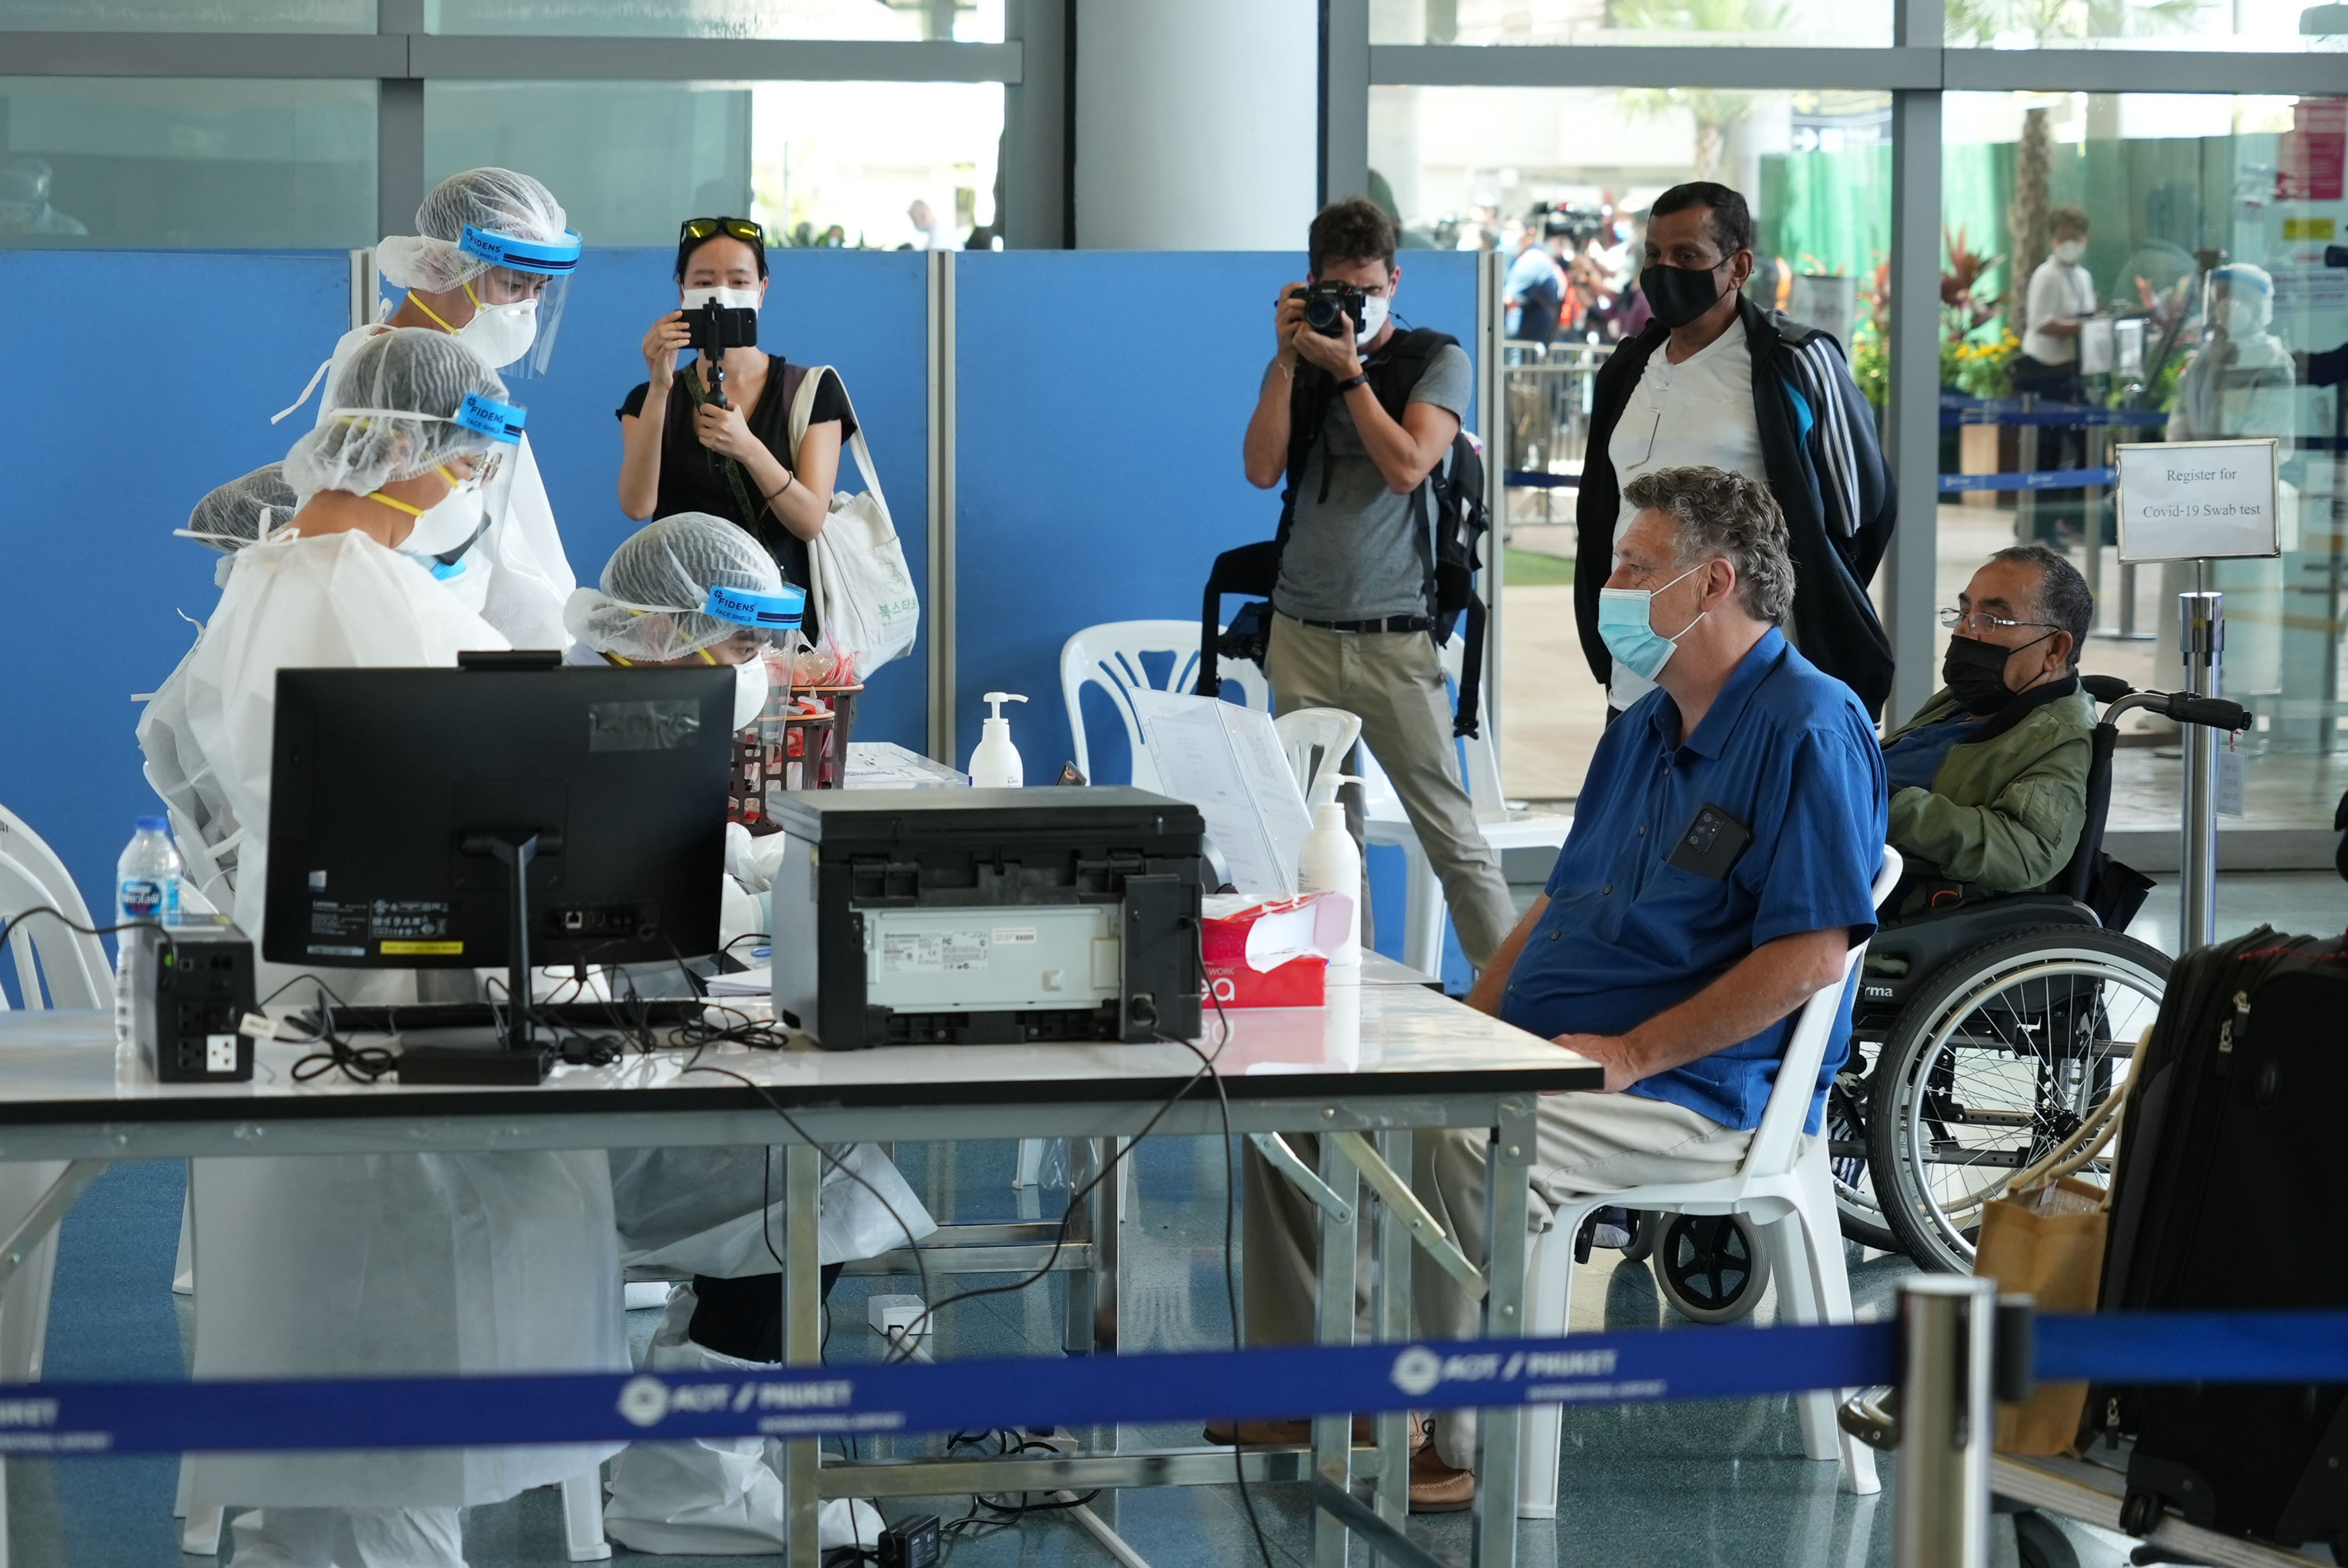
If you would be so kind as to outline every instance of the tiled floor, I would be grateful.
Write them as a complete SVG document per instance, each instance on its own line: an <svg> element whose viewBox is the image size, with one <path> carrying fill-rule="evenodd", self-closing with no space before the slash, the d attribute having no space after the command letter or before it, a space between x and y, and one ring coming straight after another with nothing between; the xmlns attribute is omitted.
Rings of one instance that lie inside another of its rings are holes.
<svg viewBox="0 0 2348 1568"><path fill-rule="evenodd" d="M1863 1501L1839 1493L1832 1469L1804 1461L1790 1400L1775 1399L1568 1411L1559 1521L1525 1526L1520 1562L1532 1564L1889 1564L1891 1495ZM86 1196L63 1230L46 1374L54 1380L181 1376L189 1308L168 1292L182 1189L181 1167L162 1163L118 1165ZM1122 1323L1128 1346L1208 1348L1231 1343L1223 1275L1224 1161L1213 1141L1166 1139L1138 1147ZM187 1568L170 1512L177 1463L165 1458L10 1462L6 1493L15 1563L44 1568ZM1152 1568L1220 1568L1251 1562L1253 1546L1231 1487L1106 1495L1095 1504ZM942 1313L933 1348L939 1358L1056 1354L1063 1320L1056 1289L1039 1288L965 1302ZM909 1177L939 1214L971 1221L1017 1217L1010 1144L970 1143L900 1151ZM2348 922L2348 886L2327 875L2222 877L2220 932L2230 935L2263 921L2288 930L2338 930ZM468 1551L475 1568L552 1568L562 1562L557 1494L546 1490L468 1514ZM1702 1333L1663 1305L1648 1269L1600 1251L1576 1289L1575 1327L1660 1327ZM1102 1546L1066 1518L1042 1513L1014 1530L963 1541L953 1558L963 1568L1108 1562ZM879 1346L864 1325L863 1298L874 1289L912 1290L914 1282L845 1279L836 1294L829 1356L841 1362L871 1359ZM1257 1508L1278 1556L1306 1562L1310 1525L1299 1488L1257 1488ZM1852 1250L1853 1289L1862 1309L1883 1310L1906 1261ZM2163 946L2175 923L2173 883L2155 892L2133 933ZM1414 1533L1464 1558L1469 1537L1464 1515L1416 1521ZM2127 1560L2116 1538L2074 1532L2083 1568L2110 1568ZM1195 1443L1188 1429L1144 1427L1125 1433L1127 1442ZM933 1499L885 1511L961 1515L967 1499ZM685 1568L717 1568L732 1559L664 1559ZM657 1315L644 1311L632 1325L640 1346ZM615 1562L651 1561L618 1549Z"/></svg>

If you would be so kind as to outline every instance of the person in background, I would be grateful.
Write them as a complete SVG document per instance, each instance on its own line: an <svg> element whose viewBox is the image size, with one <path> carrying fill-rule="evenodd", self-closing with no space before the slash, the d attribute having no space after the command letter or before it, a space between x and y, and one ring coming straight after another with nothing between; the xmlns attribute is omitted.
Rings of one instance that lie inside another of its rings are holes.
<svg viewBox="0 0 2348 1568"><path fill-rule="evenodd" d="M756 1146L653 1148L613 1152L611 1178L623 1265L693 1276L673 1293L646 1357L645 1370L683 1378L765 1368L781 1361L783 1278L767 1241L784 1226L778 1150ZM767 691L762 653L775 640L791 642L801 595L783 583L772 559L741 529L721 517L684 512L650 523L621 544L595 588L580 588L567 608L574 665L650 667L730 664L746 678L735 713L737 731L757 720ZM605 1530L636 1552L705 1554L778 1553L787 1544L782 1478L767 1461L762 1438L633 1445L613 1461ZM827 1152L817 1255L826 1291L844 1263L918 1244L936 1225L881 1149L870 1143ZM780 867L786 835L756 837L729 823L724 938L731 942L771 928L761 901ZM822 1503L819 1524L822 1550L876 1546L882 1521L870 1504L838 1498Z"/></svg>
<svg viewBox="0 0 2348 1568"><path fill-rule="evenodd" d="M1755 226L1744 197L1715 182L1674 186L1654 200L1647 226L1640 285L1654 319L1614 352L1598 375L1582 483L1579 493L1575 600L1583 651L1616 713L1633 706L1653 684L1612 656L1600 630L1601 590L1612 570L1614 549L1637 514L1626 495L1632 479L1673 466L1715 466L1766 485L1785 519L1800 588L1793 601L1787 635L1812 664L1849 684L1871 713L1890 697L1892 651L1866 590L1896 526L1896 493L1871 415L1832 336L1762 310L1741 293L1754 269Z"/></svg>
<svg viewBox="0 0 2348 1568"><path fill-rule="evenodd" d="M949 229L936 219L926 200L917 199L909 205L907 216L919 236L911 248L920 251L953 251L961 248Z"/></svg>
<svg viewBox="0 0 2348 1568"><path fill-rule="evenodd" d="M46 159L17 155L0 166L0 233L28 235L86 236L89 231L82 221L55 210L49 200L53 171Z"/></svg>
<svg viewBox="0 0 2348 1568"><path fill-rule="evenodd" d="M2043 544L2002 548L1977 570L1944 622L1952 631L1942 664L1944 687L1882 743L1890 797L1887 841L1909 859L1895 912L1905 916L1946 901L2044 889L2069 862L2084 828L2096 711L2080 683L2077 662L2094 620L2094 600L2083 577L2065 557Z"/></svg>
<svg viewBox="0 0 2348 1568"><path fill-rule="evenodd" d="M2059 205L2049 213L2051 251L2029 278L2025 299L2026 328L2020 351L2011 366L2015 394L2030 393L2053 401L2076 403L2082 395L2079 368L2079 336L2083 321L2096 313L2097 301L2093 280L2083 264L2090 235L2089 220L2080 208Z"/></svg>
<svg viewBox="0 0 2348 1568"><path fill-rule="evenodd" d="M623 437L618 496L623 512L637 521L690 512L723 517L755 538L778 565L786 582L803 590L811 587L808 544L821 533L829 516L843 443L856 429L847 393L837 373L827 370L810 388L807 370L757 346L702 353L683 369L676 363L692 340L686 313L709 304L762 310L769 277L763 231L746 218L693 218L682 224L675 270L681 306L656 318L642 343L648 380L631 390L616 412ZM802 630L812 642L820 636L811 612ZM712 396L722 366L725 404ZM795 415L804 418L803 435L791 440Z"/></svg>
<svg viewBox="0 0 2348 1568"><path fill-rule="evenodd" d="M191 1369L196 1378L283 1378L549 1372L621 1373L629 1370L608 1163L595 1151L196 1159L190 1172L199 1297ZM453 667L461 650L504 650L508 641L398 550L422 515L475 477L510 425L503 382L465 346L440 332L397 328L355 346L328 384L326 415L293 446L281 477L299 498L290 522L232 556L226 589L195 647L150 704L138 734L160 794L181 814L199 793L224 807L204 830L242 836L231 907L240 927L263 931L276 672L284 668ZM593 1443L524 1447L191 1455L188 1484L197 1504L235 1507L233 1568L463 1568L459 1511L589 1472L619 1445ZM314 1006L325 985L353 1003L459 999L477 984L471 971L335 970L325 979L265 962L257 966L259 991L280 1011Z"/></svg>
<svg viewBox="0 0 2348 1568"><path fill-rule="evenodd" d="M1547 344L1557 336L1564 294L1564 281L1557 264L1533 223L1511 229L1517 248L1503 282L1503 303L1509 313L1509 339Z"/></svg>
<svg viewBox="0 0 2348 1568"><path fill-rule="evenodd" d="M484 167L451 176L430 190L417 212L417 234L384 237L375 251L378 273L402 297L382 320L345 333L313 380L329 384L359 345L387 331L412 327L449 333L488 367L513 379L534 379L545 374L582 244L551 191L530 175ZM475 490L449 497L419 518L398 548L519 648L561 649L567 641L561 624L562 605L576 584L527 433L516 444L503 445ZM306 386L300 400L275 417L282 421L308 399Z"/></svg>

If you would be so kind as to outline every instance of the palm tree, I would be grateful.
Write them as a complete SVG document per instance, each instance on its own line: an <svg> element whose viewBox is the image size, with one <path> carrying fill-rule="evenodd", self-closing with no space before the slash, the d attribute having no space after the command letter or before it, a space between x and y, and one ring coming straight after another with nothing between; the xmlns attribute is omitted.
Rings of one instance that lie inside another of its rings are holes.
<svg viewBox="0 0 2348 1568"><path fill-rule="evenodd" d="M1767 34L1784 29L1790 13L1790 0L1611 0L1607 14L1613 28L1677 34ZM1695 142L1692 179L1713 180L1725 172L1728 137L1761 95L1704 88L1644 88L1622 90L1618 100L1633 114L1654 115L1676 109L1687 112L1694 122Z"/></svg>
<svg viewBox="0 0 2348 1568"><path fill-rule="evenodd" d="M2180 31L2188 27L2206 0L1947 0L1946 41L1955 46L2038 46L2051 40L2133 37Z"/></svg>

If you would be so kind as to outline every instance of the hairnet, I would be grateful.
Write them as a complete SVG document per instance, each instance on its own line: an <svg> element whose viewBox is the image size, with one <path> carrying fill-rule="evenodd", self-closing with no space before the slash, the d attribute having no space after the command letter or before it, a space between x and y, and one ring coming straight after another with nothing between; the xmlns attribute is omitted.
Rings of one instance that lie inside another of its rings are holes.
<svg viewBox="0 0 2348 1568"><path fill-rule="evenodd" d="M2271 323L2273 309L2273 283L2271 276L2266 270L2251 263L2237 262L2219 266L2210 272L2209 280L2212 286L2222 283L2229 287L2231 296L2251 305L2260 326Z"/></svg>
<svg viewBox="0 0 2348 1568"><path fill-rule="evenodd" d="M745 623L707 614L704 610L712 588L741 589L758 594L778 594L785 586L774 560L748 533L725 518L703 513L680 513L654 521L623 541L606 565L598 589L582 587L574 591L565 607L565 627L590 649L641 662L665 662L684 658L734 636Z"/></svg>
<svg viewBox="0 0 2348 1568"><path fill-rule="evenodd" d="M284 478L283 463L273 463L213 489L198 503L189 518L186 532L211 548L226 553L239 549L284 525L297 507L296 495Z"/></svg>
<svg viewBox="0 0 2348 1568"><path fill-rule="evenodd" d="M297 439L283 465L283 479L303 500L325 489L367 494L391 482L423 475L455 456L485 454L493 444L491 436L457 422L454 416L469 394L502 402L507 391L499 377L455 338L429 328L398 328L379 333L358 345L331 380L319 425Z"/></svg>
<svg viewBox="0 0 2348 1568"><path fill-rule="evenodd" d="M417 211L417 235L385 237L376 249L378 274L393 287L437 293L454 290L489 272L493 262L458 249L467 225L503 236L553 245L564 241L569 231L565 210L544 184L530 176L504 169L482 168L451 176L431 190Z"/></svg>

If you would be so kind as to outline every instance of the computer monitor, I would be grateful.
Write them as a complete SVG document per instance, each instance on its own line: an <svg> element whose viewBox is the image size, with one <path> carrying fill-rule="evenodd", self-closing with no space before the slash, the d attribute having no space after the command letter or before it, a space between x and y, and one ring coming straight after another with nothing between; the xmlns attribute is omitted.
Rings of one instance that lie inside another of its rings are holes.
<svg viewBox="0 0 2348 1568"><path fill-rule="evenodd" d="M735 682L731 668L561 668L552 653L467 654L459 669L283 670L278 674L263 953L269 961L308 968L509 968L508 1046L537 1050L528 1021L529 966L636 962L705 955L717 948Z"/></svg>

